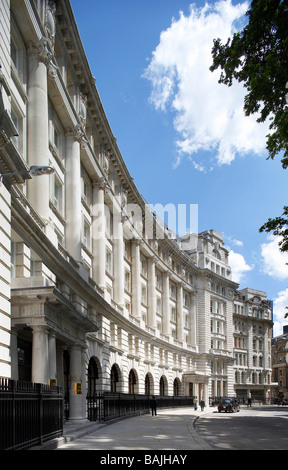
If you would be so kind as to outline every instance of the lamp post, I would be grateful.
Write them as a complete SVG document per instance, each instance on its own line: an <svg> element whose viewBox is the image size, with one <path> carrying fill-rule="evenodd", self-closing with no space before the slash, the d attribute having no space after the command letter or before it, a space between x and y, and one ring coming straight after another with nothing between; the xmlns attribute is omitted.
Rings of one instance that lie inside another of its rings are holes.
<svg viewBox="0 0 288 470"><path fill-rule="evenodd" d="M39 166L33 165L27 170L21 171L19 172L0 174L0 186L1 184L4 176L12 176L24 174L30 174L30 176L36 176L47 175L51 174L55 171L53 167L49 166Z"/></svg>

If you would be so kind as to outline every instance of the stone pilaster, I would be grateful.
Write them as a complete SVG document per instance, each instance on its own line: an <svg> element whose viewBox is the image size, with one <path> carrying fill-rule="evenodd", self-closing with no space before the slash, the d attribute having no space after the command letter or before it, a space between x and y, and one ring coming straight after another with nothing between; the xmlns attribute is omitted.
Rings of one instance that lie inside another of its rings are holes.
<svg viewBox="0 0 288 470"><path fill-rule="evenodd" d="M137 239L132 241L132 315L137 318L141 318L141 294L140 271L140 240Z"/></svg>
<svg viewBox="0 0 288 470"><path fill-rule="evenodd" d="M86 391L82 388L85 386L82 379L83 377L82 362L82 350L81 345L75 344L70 348L70 388L69 401L69 421L82 420L84 419L83 406L83 394Z"/></svg>
<svg viewBox="0 0 288 470"><path fill-rule="evenodd" d="M82 228L81 211L81 174L80 151L81 134L78 127L74 127L76 128L67 130L66 135L66 249L77 261L81 260L81 232Z"/></svg>
<svg viewBox="0 0 288 470"><path fill-rule="evenodd" d="M183 285L184 284L180 283L177 286L177 340L179 341L183 341Z"/></svg>
<svg viewBox="0 0 288 470"><path fill-rule="evenodd" d="M163 334L165 335L169 335L171 334L170 321L170 304L169 300L170 296L169 292L170 274L169 272L165 272L163 275Z"/></svg>
<svg viewBox="0 0 288 470"><path fill-rule="evenodd" d="M156 295L155 288L156 284L155 267L155 259L154 257L150 257L149 259L148 257L148 325L153 328L156 328Z"/></svg>
<svg viewBox="0 0 288 470"><path fill-rule="evenodd" d="M47 384L49 375L49 363L48 340L48 329L44 326L40 325L38 326L33 326L32 356L32 382L37 383Z"/></svg>
<svg viewBox="0 0 288 470"><path fill-rule="evenodd" d="M114 265L114 300L119 306L124 307L124 246L123 233L122 216L121 211L114 210L113 215L114 216L113 221L114 235L113 233L114 245L114 255L113 259Z"/></svg>
<svg viewBox="0 0 288 470"><path fill-rule="evenodd" d="M100 180L93 183L93 196L92 219L92 248L93 254L92 277L100 288L104 290L106 286L105 273L106 240L105 231L106 222L105 211L105 193L104 193L106 185L104 180Z"/></svg>
<svg viewBox="0 0 288 470"><path fill-rule="evenodd" d="M47 41L43 38L37 43L29 43L27 51L28 59L28 85L27 89L29 105L27 109L28 149L28 166L37 165L49 166L49 146L48 123L48 98L47 75L47 66L52 58L47 48ZM49 175L43 175L39 177L32 178L28 183L28 198L38 213L45 221L49 221Z"/></svg>

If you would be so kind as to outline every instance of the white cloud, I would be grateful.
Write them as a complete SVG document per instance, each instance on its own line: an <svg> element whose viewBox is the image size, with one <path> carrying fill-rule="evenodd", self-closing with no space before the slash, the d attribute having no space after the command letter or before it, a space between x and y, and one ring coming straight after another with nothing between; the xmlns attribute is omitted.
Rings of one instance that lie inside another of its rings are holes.
<svg viewBox="0 0 288 470"><path fill-rule="evenodd" d="M248 8L248 3L232 4L231 0L222 0L212 5L207 4L198 10L193 4L190 8L190 13L187 17L181 12L178 20L173 20L170 28L161 33L160 41L153 53L152 59L145 73L145 77L150 80L152 88L150 99L157 110L172 110L175 115L174 126L179 135L177 164L181 163L181 158L185 155L192 159L194 166L203 170L202 162L195 162L197 152L202 150L207 151L216 151L218 164L228 164L235 158L236 154L261 153L265 150L265 137L268 127L256 123L256 118L244 117L243 106L245 93L242 85L236 83L229 87L218 83L220 71L211 73L209 68L212 64L212 55L213 39L220 37L223 43L236 31L235 24L244 21L244 15Z"/></svg>
<svg viewBox="0 0 288 470"><path fill-rule="evenodd" d="M279 248L279 237L271 235L267 237L269 242L261 245L262 265L261 271L268 275L277 279L282 280L288 278L288 253L281 252Z"/></svg>
<svg viewBox="0 0 288 470"><path fill-rule="evenodd" d="M223 232L222 235L225 240L227 240L227 242L233 244L231 245L239 246L243 246L243 242L242 241L235 238L229 235L227 237ZM229 249L231 248L227 247L228 250L231 250Z"/></svg>
<svg viewBox="0 0 288 470"><path fill-rule="evenodd" d="M283 335L283 326L284 324L288 324L288 320L284 318L285 314L288 313L288 310L285 308L288 307L288 287L287 289L279 292L277 298L273 299L273 318L274 322L273 331L273 336Z"/></svg>
<svg viewBox="0 0 288 470"><path fill-rule="evenodd" d="M251 271L254 267L247 264L242 254L236 253L232 250L229 253L229 264L232 270L232 280L238 283L240 283L246 272L247 272Z"/></svg>

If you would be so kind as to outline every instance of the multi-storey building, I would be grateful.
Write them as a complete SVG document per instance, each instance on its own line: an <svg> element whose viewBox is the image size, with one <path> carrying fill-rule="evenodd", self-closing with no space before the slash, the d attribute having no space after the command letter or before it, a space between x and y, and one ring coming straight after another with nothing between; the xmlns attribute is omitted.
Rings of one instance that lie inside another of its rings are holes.
<svg viewBox="0 0 288 470"><path fill-rule="evenodd" d="M237 292L238 284L233 281L228 256L221 235L213 230L181 237L174 236L145 202L130 176L104 112L79 35L69 0L3 0L0 5L1 38L0 105L0 203L0 344L0 375L8 378L61 385L70 404L70 420L86 417L85 396L98 390L167 395L193 395L208 401L209 396L234 396L238 390L261 390L263 397L269 395L272 313L264 294L248 290ZM246 324L242 341L239 324ZM256 315L256 306L262 319ZM38 176L40 166L43 174Z"/></svg>
<svg viewBox="0 0 288 470"><path fill-rule="evenodd" d="M288 327L284 325L283 330L283 334L272 338L272 379L275 385L272 390L272 396L274 401L280 403L288 404L288 337Z"/></svg>
<svg viewBox="0 0 288 470"><path fill-rule="evenodd" d="M271 397L271 340L272 336L271 323L272 302L268 301L265 292L247 288L238 291L235 296L233 317L234 325L235 391L239 397L249 397L257 400L261 400L265 397Z"/></svg>

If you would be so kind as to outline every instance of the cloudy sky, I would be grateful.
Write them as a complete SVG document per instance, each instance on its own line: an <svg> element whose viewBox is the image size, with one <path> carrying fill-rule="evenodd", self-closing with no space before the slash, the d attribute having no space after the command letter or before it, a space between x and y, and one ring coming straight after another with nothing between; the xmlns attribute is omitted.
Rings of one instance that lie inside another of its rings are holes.
<svg viewBox="0 0 288 470"><path fill-rule="evenodd" d="M275 236L259 233L260 226L270 218L281 215L283 206L287 204L286 173L281 167L280 158L273 161L268 160L265 143L268 125L256 123L256 117L245 117L243 111L244 89L236 82L231 88L218 83L220 71L210 73L209 68L212 63L211 52L214 38L221 38L223 43L245 24L248 3L225 0L217 2L199 0L193 3L187 0L71 0L79 31L105 112L129 171L142 195L149 204L198 206L198 232L212 228L222 234L225 243L230 252L229 258L234 280L240 284L240 288L250 287L267 292L267 297L274 301L274 336L282 334L282 325L288 323L284 318L285 308L288 304L288 255L280 253Z"/></svg>

